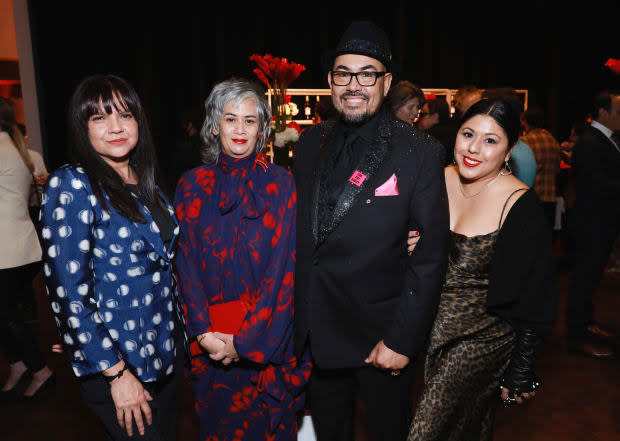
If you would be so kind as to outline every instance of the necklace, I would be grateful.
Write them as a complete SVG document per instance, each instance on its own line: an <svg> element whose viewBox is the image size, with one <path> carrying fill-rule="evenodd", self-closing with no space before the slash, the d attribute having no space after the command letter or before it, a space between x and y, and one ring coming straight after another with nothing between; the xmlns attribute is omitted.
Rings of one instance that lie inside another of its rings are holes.
<svg viewBox="0 0 620 441"><path fill-rule="evenodd" d="M462 195L465 199L469 199L477 196L486 190L501 174L501 169L498 173L496 177L495 177L484 186L481 190L476 193L472 195L466 195L463 189L463 187L460 178L459 179L459 188Z"/></svg>

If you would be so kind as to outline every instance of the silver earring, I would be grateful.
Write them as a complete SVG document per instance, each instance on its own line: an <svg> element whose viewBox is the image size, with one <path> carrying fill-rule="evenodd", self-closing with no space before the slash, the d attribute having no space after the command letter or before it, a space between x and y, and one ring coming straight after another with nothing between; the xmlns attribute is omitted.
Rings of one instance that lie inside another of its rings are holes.
<svg viewBox="0 0 620 441"><path fill-rule="evenodd" d="M503 176L507 176L512 174L513 173L511 168L508 162L508 160L505 160L505 161L503 169L500 170L500 174Z"/></svg>

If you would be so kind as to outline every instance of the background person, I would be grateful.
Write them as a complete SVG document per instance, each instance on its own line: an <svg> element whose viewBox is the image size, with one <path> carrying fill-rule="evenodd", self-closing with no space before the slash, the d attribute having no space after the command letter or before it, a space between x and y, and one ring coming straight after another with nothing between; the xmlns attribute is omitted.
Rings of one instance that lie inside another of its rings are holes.
<svg viewBox="0 0 620 441"><path fill-rule="evenodd" d="M23 396L30 399L45 387L53 384L55 377L52 371L47 367L30 328L24 322L23 314L18 305L33 298L32 280L39 271L41 264L41 250L36 231L28 212L28 201L35 168L15 119L15 114L12 102L0 96L0 214L0 241L2 248L0 255L0 285L2 289L0 296L0 343L9 364L9 375L1 390L2 394L18 397L15 387L28 371L32 374L32 380L25 390Z"/></svg>
<svg viewBox="0 0 620 441"><path fill-rule="evenodd" d="M512 149L509 161L509 166L515 177L529 187L533 186L535 181L537 168L536 159L532 150L520 137ZM517 93L511 88L499 88L495 89L489 89L484 91L482 96L486 99L501 99L510 103L518 114L523 113L523 105Z"/></svg>
<svg viewBox="0 0 620 441"><path fill-rule="evenodd" d="M419 123L426 127L430 119L432 125L428 128L423 130L441 143L444 147L446 152L445 165L449 165L453 163L453 147L456 139L456 135L458 128L458 120L451 118L449 105L442 95L427 101L427 109L421 112ZM425 111L428 111L430 114L426 116ZM422 122L423 117L425 121Z"/></svg>
<svg viewBox="0 0 620 441"><path fill-rule="evenodd" d="M391 86L386 98L386 104L396 118L413 125L417 120L420 112L426 100L424 94L421 89L414 84L405 80L403 80Z"/></svg>
<svg viewBox="0 0 620 441"><path fill-rule="evenodd" d="M465 85L458 89L456 93L454 98L455 112L455 116L458 122L471 106L482 99L482 91L473 85Z"/></svg>
<svg viewBox="0 0 620 441"><path fill-rule="evenodd" d="M537 168L535 181L533 188L542 202L550 227L553 228L555 224L557 192L557 179L560 169L560 145L550 132L543 128L544 122L544 113L542 109L535 107L529 107L522 115L521 122L524 127L524 134L520 137L532 150L536 159Z"/></svg>
<svg viewBox="0 0 620 441"><path fill-rule="evenodd" d="M611 358L616 354L609 341L615 336L597 324L594 317L593 295L597 289L606 266L614 243L620 231L620 138L616 135L620 130L620 91L603 91L594 98L592 122L584 131L572 150L572 170L575 180L576 197L571 221L575 247L573 271L568 293L567 316L568 339L570 348L594 358Z"/></svg>

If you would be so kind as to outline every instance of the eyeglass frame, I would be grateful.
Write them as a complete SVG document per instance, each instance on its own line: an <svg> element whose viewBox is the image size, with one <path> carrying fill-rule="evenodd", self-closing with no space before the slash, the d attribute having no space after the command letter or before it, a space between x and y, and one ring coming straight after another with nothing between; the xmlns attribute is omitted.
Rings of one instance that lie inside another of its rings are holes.
<svg viewBox="0 0 620 441"><path fill-rule="evenodd" d="M365 87L371 87L375 86L379 78L392 73L387 71L372 71L368 70L355 72L352 72L344 70L331 70L330 73L330 81L333 86L337 86L342 87L350 85L354 77L360 86ZM375 79L373 83L367 85L361 84L358 78L358 75L364 73L370 73L374 74ZM345 84L336 84L334 81L334 72L340 72L349 74L349 81Z"/></svg>

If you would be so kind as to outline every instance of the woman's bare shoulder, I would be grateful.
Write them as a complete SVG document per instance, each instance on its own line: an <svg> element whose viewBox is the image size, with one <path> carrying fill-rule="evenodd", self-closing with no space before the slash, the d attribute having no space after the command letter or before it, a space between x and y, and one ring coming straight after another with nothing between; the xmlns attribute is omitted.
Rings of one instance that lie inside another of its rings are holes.
<svg viewBox="0 0 620 441"><path fill-rule="evenodd" d="M447 183L453 183L459 176L458 169L456 165L449 165L444 168L444 174L446 182Z"/></svg>
<svg viewBox="0 0 620 441"><path fill-rule="evenodd" d="M505 205L504 212L501 222L503 223L507 215L518 199L519 200L529 189L529 187L512 175L510 176L506 176L498 189L497 196L501 199L500 202Z"/></svg>

